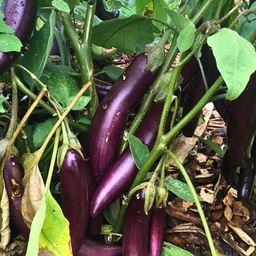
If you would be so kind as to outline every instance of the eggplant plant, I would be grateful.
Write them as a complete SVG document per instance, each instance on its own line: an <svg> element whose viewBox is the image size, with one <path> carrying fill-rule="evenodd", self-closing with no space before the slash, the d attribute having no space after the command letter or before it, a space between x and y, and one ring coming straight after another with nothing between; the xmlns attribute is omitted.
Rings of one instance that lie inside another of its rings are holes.
<svg viewBox="0 0 256 256"><path fill-rule="evenodd" d="M160 255L168 250L164 245L169 195L173 192L168 173L167 159L171 158L175 163L187 185L187 199L196 204L211 254L218 255L201 203L189 176L177 156L168 149L180 134L192 137L200 119L201 109L212 100L227 124L227 148L222 163L222 175L226 182L238 189L239 200L245 200L251 196L255 171L255 149L254 86L256 70L255 35L255 3L227 1L171 1L112 1L92 0L84 1L42 0L29 2L25 0L2 0L0 15L0 79L3 93L0 97L1 162L0 203L1 207L0 250L4 253L11 249L11 224L25 239L24 255L48 255ZM9 43L10 35L21 41L22 48L17 52L17 43ZM9 100L9 94L16 94L16 99ZM8 126L14 127L8 133Z"/></svg>

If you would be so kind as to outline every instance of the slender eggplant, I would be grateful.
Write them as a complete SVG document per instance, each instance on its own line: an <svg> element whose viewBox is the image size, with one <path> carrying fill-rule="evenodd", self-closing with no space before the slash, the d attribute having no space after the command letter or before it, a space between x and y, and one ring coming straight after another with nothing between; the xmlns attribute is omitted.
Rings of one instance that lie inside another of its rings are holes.
<svg viewBox="0 0 256 256"><path fill-rule="evenodd" d="M85 238L87 239L84 239L81 247L78 253L78 256L121 256L122 250L121 246L120 245L116 245L104 244L91 239Z"/></svg>
<svg viewBox="0 0 256 256"><path fill-rule="evenodd" d="M101 102L92 120L88 135L88 153L92 167L95 173L96 180L100 180L108 169L109 169L117 157L119 142L126 125L126 120L129 114L137 105L139 101L151 85L156 75L157 74L145 70L148 58L145 54L141 54L130 64L124 74L117 80L108 93Z"/></svg>
<svg viewBox="0 0 256 256"><path fill-rule="evenodd" d="M124 218L122 233L123 234L122 239L122 256L145 256L149 255L149 232L151 212L150 210L147 215L144 210L145 196L145 189L140 189L133 194L126 211Z"/></svg>
<svg viewBox="0 0 256 256"><path fill-rule="evenodd" d="M71 243L73 254L76 256L80 248L86 231L88 219L88 207L89 203L88 194L88 190L86 178L86 175L88 171L86 168L85 161L81 154L76 150L72 148L69 148L66 153L59 173L60 177L61 200L61 204L64 215L70 223L70 229Z"/></svg>
<svg viewBox="0 0 256 256"><path fill-rule="evenodd" d="M149 256L161 256L162 249L163 245L165 231L166 219L166 209L164 206L160 206L160 207L153 209L150 222L150 229L149 236L150 234L149 241Z"/></svg>
<svg viewBox="0 0 256 256"><path fill-rule="evenodd" d="M24 221L21 210L21 202L24 191L24 188L22 184L22 180L24 175L24 170L22 166L17 157L13 155L13 156L8 157L3 172L3 176L8 197L9 201L10 211L10 220L20 233L26 238L28 238L30 230Z"/></svg>
<svg viewBox="0 0 256 256"><path fill-rule="evenodd" d="M96 3L96 7L95 12L96 16L102 20L108 20L116 18L118 18L119 14L119 10L106 10L104 2L104 0L97 0Z"/></svg>
<svg viewBox="0 0 256 256"><path fill-rule="evenodd" d="M256 131L256 106L255 102L256 88L256 71L251 76L247 85L244 91L240 95L237 99L231 101L230 105L228 118L227 123L227 135L228 145L230 157L234 164L244 169L252 170L254 165L253 160L251 156L252 145L255 137Z"/></svg>
<svg viewBox="0 0 256 256"><path fill-rule="evenodd" d="M38 4L38 0L32 0L34 1L26 0L3 0L1 7L1 9L6 17L4 19L6 24L11 26L14 31L14 34L19 38L23 45L27 42L31 34L36 20ZM12 52L4 53L0 52L0 74L6 71L18 57L20 55L16 52Z"/></svg>
<svg viewBox="0 0 256 256"><path fill-rule="evenodd" d="M115 200L120 196L127 190L138 173L138 169L135 164L128 146L122 153L106 173L100 182L97 188L93 194L90 205L90 215L95 216L100 213L104 210ZM150 150L153 146L156 137L162 110L164 104L160 102L158 103L154 103L139 127L135 134Z"/></svg>

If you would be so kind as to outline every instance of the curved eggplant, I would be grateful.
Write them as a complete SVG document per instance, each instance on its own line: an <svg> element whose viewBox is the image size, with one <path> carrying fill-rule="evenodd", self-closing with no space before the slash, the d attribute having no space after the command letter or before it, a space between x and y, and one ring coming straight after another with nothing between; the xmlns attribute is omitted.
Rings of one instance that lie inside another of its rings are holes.
<svg viewBox="0 0 256 256"><path fill-rule="evenodd" d="M31 35L36 19L38 4L38 0L32 0L34 1L26 0L3 0L2 4L1 9L5 15L5 23L13 28L15 36L16 35L24 45ZM18 57L19 53L10 52L6 53L0 52L0 74L4 72L10 68L12 64Z"/></svg>
<svg viewBox="0 0 256 256"><path fill-rule="evenodd" d="M149 232L151 212L150 210L147 215L144 210L145 196L145 189L140 189L133 194L130 201L125 214L124 218L122 234L123 234L122 239L122 256L144 256L149 255Z"/></svg>
<svg viewBox="0 0 256 256"><path fill-rule="evenodd" d="M109 92L100 103L100 104L92 120L88 135L88 145L87 145L90 162L94 171L96 180L100 180L108 169L109 169L117 157L119 142L125 127L128 115L137 105L139 101L148 89L157 75L145 70L148 58L145 54L141 54L131 63L125 72L125 74L116 81Z"/></svg>
<svg viewBox="0 0 256 256"><path fill-rule="evenodd" d="M149 242L149 256L161 256L162 249L163 245L165 231L166 219L166 207L162 206L155 209L153 209L150 222L150 230L149 235L150 233Z"/></svg>
<svg viewBox="0 0 256 256"><path fill-rule="evenodd" d="M60 177L61 200L61 204L64 216L66 217L70 224L70 229L71 243L73 254L77 255L78 252L83 240L86 231L88 219L88 207L89 203L88 194L88 189L87 185L86 174L88 171L86 168L85 162L81 154L76 150L72 148L69 148L66 153L59 173Z"/></svg>
<svg viewBox="0 0 256 256"><path fill-rule="evenodd" d="M115 200L120 196L127 190L138 173L138 169L135 164L128 146L122 153L107 172L100 182L97 188L93 194L90 205L90 215L95 216L100 213L104 210ZM153 147L157 132L163 106L163 103L155 103L151 108L142 122L135 135L150 149Z"/></svg>
<svg viewBox="0 0 256 256"><path fill-rule="evenodd" d="M87 239L84 239L81 247L78 253L78 256L121 256L122 250L120 245L113 245L105 244L95 241L91 239L85 238Z"/></svg>
<svg viewBox="0 0 256 256"><path fill-rule="evenodd" d="M24 191L24 188L22 184L22 180L24 175L24 170L17 157L13 155L13 156L8 157L3 172L3 176L7 193L9 199L10 213L10 220L17 229L25 238L29 237L30 230L24 221L21 210L21 202Z"/></svg>

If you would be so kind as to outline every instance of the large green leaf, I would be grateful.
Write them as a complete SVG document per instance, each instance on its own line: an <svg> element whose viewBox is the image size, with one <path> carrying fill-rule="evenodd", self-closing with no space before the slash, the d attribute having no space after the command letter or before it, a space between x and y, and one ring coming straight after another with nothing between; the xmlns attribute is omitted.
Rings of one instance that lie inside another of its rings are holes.
<svg viewBox="0 0 256 256"><path fill-rule="evenodd" d="M256 69L256 53L254 48L252 44L248 41L243 38L236 32L227 28L223 28L215 34L209 37L207 40L208 45L212 47L213 53L217 63L217 66L228 88L226 99L233 100L237 98L245 88L249 80L250 76Z"/></svg>
<svg viewBox="0 0 256 256"><path fill-rule="evenodd" d="M54 33L55 27L55 23L56 15L55 11L52 11L48 21L47 21L39 31L35 32L32 38L31 39L28 51L25 55L23 59L23 66L24 66L39 78L40 78L47 62L49 54L51 49ZM25 81L29 84L32 89L34 85L35 84L35 80L31 78L31 76L25 72L24 73L24 77Z"/></svg>
<svg viewBox="0 0 256 256"><path fill-rule="evenodd" d="M153 42L155 38L154 34L159 32L158 28L152 24L152 21L147 18L140 15L133 15L129 17L122 19L117 19L105 21L96 26L92 30L92 43L109 49L113 47L118 49L117 51L125 53L130 54L136 51L136 47L140 44L148 44Z"/></svg>

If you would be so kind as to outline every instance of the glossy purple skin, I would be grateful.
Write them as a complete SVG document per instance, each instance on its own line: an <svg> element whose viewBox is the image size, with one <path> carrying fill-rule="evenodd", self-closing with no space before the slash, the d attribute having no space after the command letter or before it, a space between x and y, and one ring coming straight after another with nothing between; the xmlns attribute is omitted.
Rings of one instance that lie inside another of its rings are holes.
<svg viewBox="0 0 256 256"><path fill-rule="evenodd" d="M149 242L149 256L161 256L165 232L166 218L166 208L162 206L162 207L154 209L153 209L150 222L150 230L149 235L150 233Z"/></svg>
<svg viewBox="0 0 256 256"><path fill-rule="evenodd" d="M90 162L94 171L96 180L100 180L108 169L109 169L117 157L119 142L125 127L128 115L137 105L152 83L156 75L150 72L144 70L147 63L147 55L141 54L131 63L125 72L115 83L109 92L100 103L100 104L92 120L91 126L89 130L88 139L88 145L87 145Z"/></svg>
<svg viewBox="0 0 256 256"><path fill-rule="evenodd" d="M227 132L228 146L231 160L238 166L244 169L252 170L254 165L251 155L252 146L254 139L256 131L256 104L255 100L256 90L256 71L251 76L247 85L245 89L239 97L230 103L229 112L227 123Z"/></svg>
<svg viewBox="0 0 256 256"><path fill-rule="evenodd" d="M3 176L7 193L9 199L10 213L10 219L13 224L22 235L26 238L30 237L29 236L30 229L28 227L25 223L21 212L21 202L24 191L24 188L22 184L22 180L24 175L24 170L17 157L15 156L11 156L7 159L3 172Z"/></svg>
<svg viewBox="0 0 256 256"><path fill-rule="evenodd" d="M71 243L73 254L77 255L83 240L86 231L88 219L88 204L89 206L88 190L86 178L86 174L88 171L85 164L85 161L78 151L71 148L70 147L67 151L63 161L63 163L59 173L60 177L61 201L61 205L64 215L70 223L70 229Z"/></svg>
<svg viewBox="0 0 256 256"><path fill-rule="evenodd" d="M38 2L37 0L4 0L1 9L5 15L5 22L12 27L16 36L20 39L23 44L28 40L32 32L35 22L37 14ZM10 68L12 64L18 57L20 53L4 53L0 52L0 74L4 72Z"/></svg>
<svg viewBox="0 0 256 256"><path fill-rule="evenodd" d="M95 216L103 211L114 201L126 191L129 187L138 173L138 169L135 164L130 151L129 147L127 147L113 164L102 179L93 194L90 205L90 214ZM135 136L139 138L150 150L153 147L156 137L159 124L162 111L163 105L162 103L157 103L152 106L148 113L145 117L140 126L135 134Z"/></svg>
<svg viewBox="0 0 256 256"><path fill-rule="evenodd" d="M145 256L149 255L149 233L151 210L147 215L144 210L145 196L145 191L142 189L137 191L133 194L128 206L124 217L122 235L123 233L122 240L122 256Z"/></svg>
<svg viewBox="0 0 256 256"><path fill-rule="evenodd" d="M78 253L78 256L121 256L122 254L121 255L122 250L120 245L111 245L100 243L91 239L85 238L87 239L84 239L81 247Z"/></svg>

